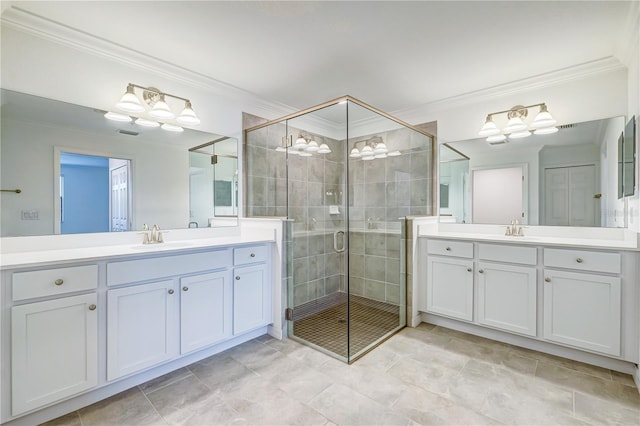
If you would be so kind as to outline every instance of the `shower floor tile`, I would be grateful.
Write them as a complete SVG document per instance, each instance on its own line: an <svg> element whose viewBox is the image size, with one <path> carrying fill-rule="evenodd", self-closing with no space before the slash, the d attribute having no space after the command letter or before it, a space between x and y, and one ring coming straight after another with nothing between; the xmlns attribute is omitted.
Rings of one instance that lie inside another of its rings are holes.
<svg viewBox="0 0 640 426"><path fill-rule="evenodd" d="M347 301L302 319L294 321L294 336L305 340L310 343L323 348L343 357L347 357L348 336L350 341L350 349L349 353L353 356L371 344L399 326L399 314L396 307L388 308L392 305L379 303L379 308L370 303L364 304L351 300L349 304L350 320L347 324Z"/></svg>

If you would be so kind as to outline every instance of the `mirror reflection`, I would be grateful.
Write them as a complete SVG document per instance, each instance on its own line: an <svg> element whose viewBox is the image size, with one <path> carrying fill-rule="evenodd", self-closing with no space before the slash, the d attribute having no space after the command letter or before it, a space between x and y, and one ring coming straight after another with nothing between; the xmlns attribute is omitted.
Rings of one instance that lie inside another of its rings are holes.
<svg viewBox="0 0 640 426"><path fill-rule="evenodd" d="M556 134L534 135L525 139L513 139L497 145L491 145L483 138L440 144L440 220L461 223L507 224L516 219L523 224L538 225L624 227L624 207L618 197L618 139L625 126L624 116L561 126Z"/></svg>
<svg viewBox="0 0 640 426"><path fill-rule="evenodd" d="M189 189L190 177L189 148L225 138L227 154L237 155L237 140L223 136L189 129L181 133L166 132L158 128L146 128L133 124L107 120L99 110L2 89L1 125L2 139L0 150L1 163L0 180L3 189L21 190L18 192L0 192L1 219L0 237L137 230L145 224L157 224L164 229L187 228L191 220ZM236 224L236 210L224 210L225 225ZM210 216L215 217L218 212L214 209ZM211 226L218 226L217 221L211 221Z"/></svg>
<svg viewBox="0 0 640 426"><path fill-rule="evenodd" d="M189 149L190 167L190 227L217 226L227 226L235 223L235 217L238 211L238 162L236 150L237 144L235 139L226 137L198 146Z"/></svg>

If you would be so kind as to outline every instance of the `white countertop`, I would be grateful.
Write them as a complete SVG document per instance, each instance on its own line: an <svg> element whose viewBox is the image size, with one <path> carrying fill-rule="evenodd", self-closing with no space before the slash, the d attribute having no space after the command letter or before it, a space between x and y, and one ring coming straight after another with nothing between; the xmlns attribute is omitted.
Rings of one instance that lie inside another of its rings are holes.
<svg viewBox="0 0 640 426"><path fill-rule="evenodd" d="M238 235L234 236L191 239L186 240L170 241L162 243L145 245L141 244L109 245L90 247L55 249L36 251L30 251L0 254L0 269L5 269L30 266L36 266L62 262L79 262L109 258L151 255L161 253L174 253L180 251L188 251L209 248L255 243L273 242L274 240L263 235L251 236Z"/></svg>
<svg viewBox="0 0 640 426"><path fill-rule="evenodd" d="M607 239L587 238L540 236L526 236L522 237L516 236L495 235L476 233L445 232L444 231L421 231L418 236L428 238L459 239L486 242L499 242L512 244L529 245L542 245L572 247L597 248L613 249L636 250L640 250L636 241L617 239Z"/></svg>
<svg viewBox="0 0 640 426"><path fill-rule="evenodd" d="M571 227L557 226L523 226L525 236L505 236L506 225L441 223L430 221L425 221L418 224L417 237L467 240L485 242L496 242L523 245L536 245L566 247L591 248L618 250L627 250L640 251L638 233L625 228Z"/></svg>

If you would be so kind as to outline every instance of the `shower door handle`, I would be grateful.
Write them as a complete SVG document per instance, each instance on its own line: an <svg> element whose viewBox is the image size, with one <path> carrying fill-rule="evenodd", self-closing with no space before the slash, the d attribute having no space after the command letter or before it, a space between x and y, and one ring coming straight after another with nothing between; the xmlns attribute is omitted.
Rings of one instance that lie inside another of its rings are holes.
<svg viewBox="0 0 640 426"><path fill-rule="evenodd" d="M344 240L344 236L345 232L341 230L334 232L334 250L338 253L344 252L345 248ZM342 235L342 246L340 249L338 243L339 238L339 235Z"/></svg>

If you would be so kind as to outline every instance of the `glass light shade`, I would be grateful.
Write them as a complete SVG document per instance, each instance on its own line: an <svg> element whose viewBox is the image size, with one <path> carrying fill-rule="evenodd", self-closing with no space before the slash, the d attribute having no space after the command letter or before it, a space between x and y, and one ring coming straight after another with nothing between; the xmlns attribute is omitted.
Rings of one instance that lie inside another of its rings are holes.
<svg viewBox="0 0 640 426"><path fill-rule="evenodd" d="M385 143L381 142L382 143L379 143L375 146L374 153L379 154L386 154L388 151L387 147Z"/></svg>
<svg viewBox="0 0 640 426"><path fill-rule="evenodd" d="M331 149L329 147L326 143L323 143L319 146L318 153L323 154L331 153Z"/></svg>
<svg viewBox="0 0 640 426"><path fill-rule="evenodd" d="M312 140L310 140L307 145L305 149L305 151L310 152L317 152L319 149L319 147L316 141Z"/></svg>
<svg viewBox="0 0 640 426"><path fill-rule="evenodd" d="M293 149L287 149L288 154L291 155L298 155L302 152L298 151L297 151Z"/></svg>
<svg viewBox="0 0 640 426"><path fill-rule="evenodd" d="M486 140L491 143L504 141L506 138L507 137L503 134L497 134L499 135L488 136Z"/></svg>
<svg viewBox="0 0 640 426"><path fill-rule="evenodd" d="M135 122L137 124L144 127L148 127L152 128L159 127L160 123L157 122L152 120L148 120L144 118L137 118Z"/></svg>
<svg viewBox="0 0 640 426"><path fill-rule="evenodd" d="M349 157L354 158L360 158L363 156L357 148L353 148L350 153Z"/></svg>
<svg viewBox="0 0 640 426"><path fill-rule="evenodd" d="M539 135L552 134L558 132L559 129L556 127L546 127L544 128L536 129L534 132L534 134Z"/></svg>
<svg viewBox="0 0 640 426"><path fill-rule="evenodd" d="M157 101L149 113L153 117L159 119L173 119L175 116L168 105L164 100L164 96L160 94L160 100Z"/></svg>
<svg viewBox="0 0 640 426"><path fill-rule="evenodd" d="M107 119L120 122L130 122L133 120L130 116L122 114L112 112L108 112L103 115L107 118Z"/></svg>
<svg viewBox="0 0 640 426"><path fill-rule="evenodd" d="M275 151L280 152L286 152L287 150L287 149L281 146L279 146L275 148Z"/></svg>
<svg viewBox="0 0 640 426"><path fill-rule="evenodd" d="M118 109L129 112L141 112L145 110L138 97L134 92L134 87L130 85L127 88L126 93L122 96L120 100L116 105Z"/></svg>
<svg viewBox="0 0 640 426"><path fill-rule="evenodd" d="M523 131L519 131L511 133L509 136L512 139L518 139L527 137L531 135L531 132L527 130L521 130Z"/></svg>
<svg viewBox="0 0 640 426"><path fill-rule="evenodd" d="M520 117L514 117L508 120L507 126L502 130L506 133L508 133L519 132L527 129L527 125L524 122Z"/></svg>
<svg viewBox="0 0 640 426"><path fill-rule="evenodd" d="M369 155L371 156L362 156L362 160L365 161L375 160L374 159L374 155Z"/></svg>
<svg viewBox="0 0 640 426"><path fill-rule="evenodd" d="M387 153L377 153L379 154L375 154L374 157L376 159L382 159L387 158Z"/></svg>
<svg viewBox="0 0 640 426"><path fill-rule="evenodd" d="M540 108L540 112L536 116L534 120L531 124L531 127L536 128L550 127L555 125L556 121L548 111L546 105L543 104Z"/></svg>
<svg viewBox="0 0 640 426"><path fill-rule="evenodd" d="M488 116L486 121L482 128L479 132L478 134L483 137L488 136L496 135L496 134L500 133L500 131L490 117Z"/></svg>
<svg viewBox="0 0 640 426"><path fill-rule="evenodd" d="M200 124L200 120L195 113L192 108L191 104L188 100L185 104L185 107L177 118L178 123L185 125L196 125Z"/></svg>
<svg viewBox="0 0 640 426"><path fill-rule="evenodd" d="M167 123L165 123L161 125L161 127L162 129L167 131L179 133L177 132L183 132L184 130L182 127Z"/></svg>
<svg viewBox="0 0 640 426"><path fill-rule="evenodd" d="M307 143L306 139L301 136L303 135L300 135L296 140L293 146L293 147L297 149L301 149L306 147Z"/></svg>
<svg viewBox="0 0 640 426"><path fill-rule="evenodd" d="M373 156L374 154L373 149L369 146L367 145L363 147L361 151L361 156L364 157Z"/></svg>
<svg viewBox="0 0 640 426"><path fill-rule="evenodd" d="M312 155L311 153L303 151L299 151L298 154L301 157L311 157Z"/></svg>
<svg viewBox="0 0 640 426"><path fill-rule="evenodd" d="M400 156L401 155L400 151L399 151L395 150L397 151L392 151L387 154L387 156L392 157L396 156Z"/></svg>

